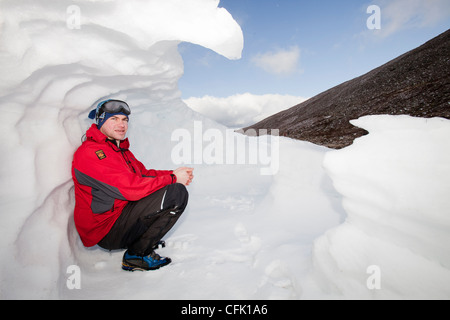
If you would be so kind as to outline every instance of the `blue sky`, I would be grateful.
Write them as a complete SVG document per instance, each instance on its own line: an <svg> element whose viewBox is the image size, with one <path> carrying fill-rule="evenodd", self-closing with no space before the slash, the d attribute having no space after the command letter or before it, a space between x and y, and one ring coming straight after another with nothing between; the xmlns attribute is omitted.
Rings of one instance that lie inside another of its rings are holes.
<svg viewBox="0 0 450 320"><path fill-rule="evenodd" d="M207 49L188 43L182 43L179 47L184 61L185 73L179 83L183 98L210 96L219 97L227 97L237 94L250 93L256 95L275 94L311 97L345 81L355 78L422 44L450 28L450 0L381 0L355 1L343 0L337 1L253 0L221 0L219 6L227 9L242 28L245 42L242 58L238 60L229 60ZM371 5L376 5L380 8L381 30L370 30L367 26L367 21L373 13L367 13L367 8Z"/></svg>

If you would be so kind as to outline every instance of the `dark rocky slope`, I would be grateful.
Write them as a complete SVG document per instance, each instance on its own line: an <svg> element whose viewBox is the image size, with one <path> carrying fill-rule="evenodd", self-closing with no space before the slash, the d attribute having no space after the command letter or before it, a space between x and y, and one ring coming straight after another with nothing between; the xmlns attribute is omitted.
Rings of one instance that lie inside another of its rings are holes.
<svg viewBox="0 0 450 320"><path fill-rule="evenodd" d="M419 117L442 117L450 119L450 30L447 31L417 48L361 76L330 89L298 105L274 115L252 126L242 129L279 129L280 135L306 141L336 149L342 148L352 144L353 140L367 133L366 131L351 125L348 121L367 115L384 114L397 115L404 114Z"/></svg>

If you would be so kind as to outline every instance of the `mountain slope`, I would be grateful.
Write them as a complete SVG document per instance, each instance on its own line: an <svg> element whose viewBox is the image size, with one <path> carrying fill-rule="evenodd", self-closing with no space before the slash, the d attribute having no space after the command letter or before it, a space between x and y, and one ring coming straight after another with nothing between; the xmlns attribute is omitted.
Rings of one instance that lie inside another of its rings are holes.
<svg viewBox="0 0 450 320"><path fill-rule="evenodd" d="M366 115L383 114L397 115L402 114L425 118L438 117L450 118L450 29L421 46L361 76L330 89L296 106L276 114L249 127L242 129L280 129L280 135L307 141L332 148L338 149L351 145L354 139L367 133L366 131L352 126L349 121Z"/></svg>

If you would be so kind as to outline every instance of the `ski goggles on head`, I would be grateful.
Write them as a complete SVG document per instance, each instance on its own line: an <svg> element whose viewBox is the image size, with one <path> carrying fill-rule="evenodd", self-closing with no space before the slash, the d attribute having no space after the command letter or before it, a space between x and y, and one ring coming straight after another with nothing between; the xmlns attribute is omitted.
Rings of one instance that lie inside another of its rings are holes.
<svg viewBox="0 0 450 320"><path fill-rule="evenodd" d="M130 116L131 112L130 108L126 102L119 100L109 100L105 102L100 106L100 110L101 110L108 113L125 113L125 114Z"/></svg>
<svg viewBox="0 0 450 320"><path fill-rule="evenodd" d="M103 101L98 104L96 109L91 111L89 115L89 118L97 120L98 119L106 112L107 113L123 113L127 115L127 116L131 114L131 112L130 108L126 102L119 100L105 100L107 101Z"/></svg>

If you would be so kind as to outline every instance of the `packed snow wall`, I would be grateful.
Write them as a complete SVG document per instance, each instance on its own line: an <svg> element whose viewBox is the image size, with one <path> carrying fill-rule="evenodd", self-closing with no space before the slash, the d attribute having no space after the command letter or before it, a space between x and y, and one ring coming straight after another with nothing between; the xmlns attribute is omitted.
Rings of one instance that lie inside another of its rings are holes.
<svg viewBox="0 0 450 320"><path fill-rule="evenodd" d="M315 242L314 253L315 270L325 292L346 298L365 299L450 299L450 139L450 121L442 118L425 119L406 116L384 116L365 116L352 122L356 126L366 129L370 134L356 140L353 145L341 150L328 152L323 162L337 189L343 196L343 205L347 215L345 223L327 233Z"/></svg>
<svg viewBox="0 0 450 320"><path fill-rule="evenodd" d="M2 149L0 172L1 209L0 220L2 239L0 249L2 274L0 298L57 298L61 274L66 274L66 266L75 259L76 234L72 233L73 192L70 171L73 152L80 145L82 136L90 123L86 115L101 100L112 97L126 100L133 108L131 117L130 132L136 155L143 152L138 146L142 140L141 149L162 136L167 137L186 120L200 118L182 102L177 83L183 72L183 63L177 49L178 42L185 41L201 45L231 59L239 59L243 46L243 35L239 26L225 9L218 8L219 0L123 0L107 1L85 0L77 1L55 0L38 1L26 0L0 0L0 109L5 121L1 127ZM154 152L154 159L145 159L156 167L164 163L161 159L170 159L170 149Z"/></svg>

